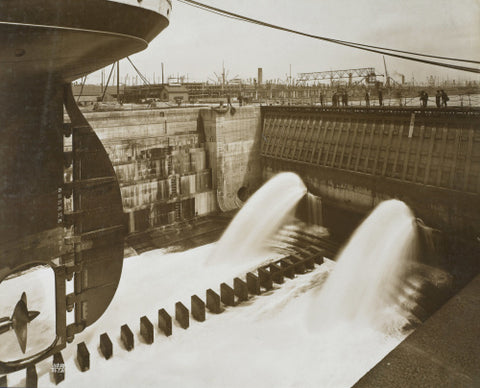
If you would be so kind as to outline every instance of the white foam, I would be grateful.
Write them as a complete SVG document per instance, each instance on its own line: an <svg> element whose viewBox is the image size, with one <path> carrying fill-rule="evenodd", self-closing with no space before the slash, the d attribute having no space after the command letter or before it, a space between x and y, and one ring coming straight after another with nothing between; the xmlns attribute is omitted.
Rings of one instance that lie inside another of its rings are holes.
<svg viewBox="0 0 480 388"><path fill-rule="evenodd" d="M395 301L391 298L396 294L390 290L398 285L415 252L416 246L416 230L414 217L411 211L402 201L390 200L381 203L357 229L339 256L334 270L328 280L312 301L308 321L311 330L323 330L330 325L336 325L340 322L348 322L388 331L398 331L406 322L405 318L395 312Z"/></svg>
<svg viewBox="0 0 480 388"><path fill-rule="evenodd" d="M146 314L156 327L158 309L165 308L173 317L175 302L180 301L190 308L190 295L196 294L205 299L205 289L212 288L218 292L221 281L232 284L232 278L242 274L235 262L230 265L212 265L210 260L213 244L180 253L168 254L158 249L126 260L119 287L110 307L96 323L75 337L75 341L63 351L66 364L66 386L71 387L106 386L125 387L137 386L146 387L166 386L171 387L350 387L402 340L405 334L384 331L372 324L372 317L388 310L388 302L378 302L374 295L401 271L403 259L399 257L398 248L411 239L410 214L403 204L395 202L385 205L389 211L366 223L366 231L356 234L335 265L323 265L312 272L287 281L279 289L254 298L219 315L208 314L205 323L192 321L187 331L174 324L173 336L166 338L156 328L154 345L147 345L139 339L139 318ZM76 347L82 340L86 342L91 358L89 372L80 372L75 363ZM128 353L120 345L120 326L127 323L135 334L135 349ZM109 333L114 347L112 360L104 360L98 351L99 335L105 332ZM52 360L46 360L38 364L39 387L55 386L49 375ZM9 375L9 385L24 385L25 371ZM48 315L53 313L52 307L34 305L33 300L28 306ZM353 291L371 284L375 290ZM249 211L250 215L264 222L259 213ZM237 259L252 264L242 253ZM20 276L7 282L25 282ZM384 277L388 280L375 280L377 276ZM404 256L409 250L400 249Z"/></svg>
<svg viewBox="0 0 480 388"><path fill-rule="evenodd" d="M235 217L217 244L212 256L208 260L208 264L215 265L241 266L246 268L258 265L264 257L273 251L266 249L266 241L272 237L291 215L297 204L306 193L306 188L299 176L293 173L278 173L253 194Z"/></svg>

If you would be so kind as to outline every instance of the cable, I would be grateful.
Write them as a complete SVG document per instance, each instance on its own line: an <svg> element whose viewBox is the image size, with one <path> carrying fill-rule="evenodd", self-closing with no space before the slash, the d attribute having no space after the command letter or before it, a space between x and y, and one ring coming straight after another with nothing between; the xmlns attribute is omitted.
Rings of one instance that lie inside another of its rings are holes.
<svg viewBox="0 0 480 388"><path fill-rule="evenodd" d="M187 1L178 0L178 1L190 6L197 8L201 10L207 11L217 15L222 16L235 20L243 21L243 19L239 17L236 17L232 16L219 12L211 10L205 9L204 7L191 3L185 2Z"/></svg>
<svg viewBox="0 0 480 388"><path fill-rule="evenodd" d="M476 73L480 73L480 69L435 61L396 54L392 52L397 52L401 53L433 58L473 63L480 63L479 61L462 59L458 59L417 53L406 51L385 48L358 43L339 40L331 38L315 35L294 30L247 17L221 9L203 4L193 0L177 0L180 2L215 14L240 20L270 28L292 33L303 36L321 40L349 47L360 49L366 51L387 55L393 57L444 67L459 70Z"/></svg>
<svg viewBox="0 0 480 388"><path fill-rule="evenodd" d="M150 85L150 83L142 74L133 63L129 57L127 55L127 59L133 67L140 77L143 82L147 85Z"/></svg>
<svg viewBox="0 0 480 388"><path fill-rule="evenodd" d="M81 89L79 94L77 98L77 103L78 103L83 93L84 88L87 77L88 76L84 76L82 80Z"/></svg>
<svg viewBox="0 0 480 388"><path fill-rule="evenodd" d="M446 60L469 63L480 64L480 61L474 60L465 59L448 57L434 55L428 54L418 53L414 52L388 48L377 46L363 44L339 40L335 40L338 42L347 43L351 43L361 47L373 48L378 49L401 53L414 55L426 57Z"/></svg>
<svg viewBox="0 0 480 388"><path fill-rule="evenodd" d="M227 11L191 0L177 0L180 2L207 11L237 20L241 20L273 28L281 29L287 31L300 34L307 35L332 42L336 42L340 44L346 44L369 48L385 50L402 53L420 56L440 59L463 62L480 64L480 61L467 59L456 58L433 55L413 52L376 46L353 42L346 41L330 38L305 34L301 32L288 29L250 18Z"/></svg>
<svg viewBox="0 0 480 388"><path fill-rule="evenodd" d="M101 102L105 101L104 100L105 95L108 87L109 82L115 66L115 62L112 66L109 76L106 83L105 88L103 91L102 98L101 97Z"/></svg>

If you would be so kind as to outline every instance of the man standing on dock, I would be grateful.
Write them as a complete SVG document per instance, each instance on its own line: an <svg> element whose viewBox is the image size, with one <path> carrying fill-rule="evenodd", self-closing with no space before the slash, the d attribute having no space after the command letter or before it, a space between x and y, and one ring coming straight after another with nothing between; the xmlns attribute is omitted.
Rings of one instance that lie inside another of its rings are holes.
<svg viewBox="0 0 480 388"><path fill-rule="evenodd" d="M370 107L370 96L368 90L366 90L365 95L365 100L367 108L369 105Z"/></svg>
<svg viewBox="0 0 480 388"><path fill-rule="evenodd" d="M383 106L383 93L381 89L378 89L378 94L379 106Z"/></svg>
<svg viewBox="0 0 480 388"><path fill-rule="evenodd" d="M441 106L441 101L442 95L440 91L441 90L437 90L435 97L435 100L437 108L440 108Z"/></svg>
<svg viewBox="0 0 480 388"><path fill-rule="evenodd" d="M428 101L428 93L423 90L420 92L420 96L421 106L423 107L427 107Z"/></svg>
<svg viewBox="0 0 480 388"><path fill-rule="evenodd" d="M338 103L338 99L339 99L337 92L334 92L332 96L332 105L333 107L337 107Z"/></svg>
<svg viewBox="0 0 480 388"><path fill-rule="evenodd" d="M439 92L441 92L442 104L442 106L447 107L447 103L449 100L449 98L446 92L443 89Z"/></svg>

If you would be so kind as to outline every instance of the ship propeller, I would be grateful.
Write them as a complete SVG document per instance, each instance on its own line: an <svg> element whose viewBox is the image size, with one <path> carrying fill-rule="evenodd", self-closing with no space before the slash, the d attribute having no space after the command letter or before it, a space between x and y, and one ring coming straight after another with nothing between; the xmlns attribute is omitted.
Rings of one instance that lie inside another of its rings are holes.
<svg viewBox="0 0 480 388"><path fill-rule="evenodd" d="M11 318L6 317L0 318L0 335L6 332L12 328L16 335L18 342L23 353L27 352L26 351L27 341L27 333L28 323L37 317L41 313L37 311L29 311L27 305L27 299L26 294L27 293L23 292L21 298L17 303L15 307Z"/></svg>

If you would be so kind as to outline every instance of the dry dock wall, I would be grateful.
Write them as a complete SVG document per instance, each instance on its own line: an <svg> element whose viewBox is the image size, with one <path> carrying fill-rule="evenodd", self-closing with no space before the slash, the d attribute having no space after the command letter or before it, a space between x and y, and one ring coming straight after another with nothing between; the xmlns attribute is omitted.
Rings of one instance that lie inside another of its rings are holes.
<svg viewBox="0 0 480 388"><path fill-rule="evenodd" d="M117 175L121 189L124 211L128 213L129 233L140 232L148 229L173 223L216 212L234 210L241 206L244 200L260 186L262 177L260 158L261 121L259 107L240 107L233 110L219 111L209 108L193 108L103 112L91 112L84 114L107 150Z"/></svg>
<svg viewBox="0 0 480 388"><path fill-rule="evenodd" d="M262 172L260 160L261 121L259 107L248 106L236 108L222 113L212 109L201 110L202 125L205 136L205 147L208 153L209 163L212 169L214 179L212 184L217 193L218 207L223 211L235 210L262 184Z"/></svg>
<svg viewBox="0 0 480 388"><path fill-rule="evenodd" d="M263 141L261 149L265 178L276 172L288 170L296 172L302 177L310 192L320 197L322 202L349 211L366 213L382 200L396 197L406 202L425 223L453 235L461 235L473 241L480 235L480 218L477 210L480 205L480 131L480 110L443 109L397 109L350 108L342 109L303 107L264 107L263 112ZM324 213L324 220L328 221L328 214Z"/></svg>
<svg viewBox="0 0 480 388"><path fill-rule="evenodd" d="M360 217L381 201L392 197L404 200L427 224L451 234L461 234L475 239L480 233L478 212L471 210L479 207L480 141L478 128L480 112L475 110L422 110L406 108L387 109L359 108L340 109L309 107L261 107L248 106L233 109L189 108L87 113L87 118L106 147L119 179L125 211L129 214L129 231L135 232L215 212L237 209L272 174L282 171L295 171L302 177L316 203L310 203L319 223L342 216L341 212L329 213L330 208L345 211L347 223L351 223L351 212L358 212Z"/></svg>
<svg viewBox="0 0 480 388"><path fill-rule="evenodd" d="M199 108L183 109L123 111L89 113L85 115L104 145L109 155L119 180L125 212L128 213L129 233L137 232L211 213L217 210L215 194L212 188L212 170L208 164L206 152L203 146L203 136L198 130Z"/></svg>

